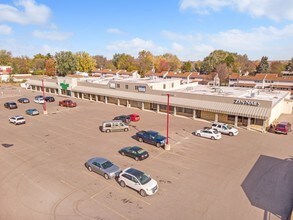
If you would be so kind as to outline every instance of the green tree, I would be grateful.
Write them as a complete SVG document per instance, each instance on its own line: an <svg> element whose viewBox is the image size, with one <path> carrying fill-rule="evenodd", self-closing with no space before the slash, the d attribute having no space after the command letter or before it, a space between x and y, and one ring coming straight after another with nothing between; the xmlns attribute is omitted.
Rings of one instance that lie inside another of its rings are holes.
<svg viewBox="0 0 293 220"><path fill-rule="evenodd" d="M256 73L267 73L269 71L269 67L268 58L269 57L263 56L260 62L256 68Z"/></svg>
<svg viewBox="0 0 293 220"><path fill-rule="evenodd" d="M46 70L45 72L45 65L47 58L47 56L45 55L40 54L36 54L32 60L31 65L33 73L37 75L44 74L45 74Z"/></svg>
<svg viewBox="0 0 293 220"><path fill-rule="evenodd" d="M5 66L10 66L12 63L12 56L11 52L4 50L0 50L0 65Z"/></svg>
<svg viewBox="0 0 293 220"><path fill-rule="evenodd" d="M134 58L130 55L124 53L120 54L114 54L113 59L112 61L114 65L117 69L130 71L139 69L138 68L138 66Z"/></svg>
<svg viewBox="0 0 293 220"><path fill-rule="evenodd" d="M191 72L193 69L193 65L191 61L186 61L188 62L183 62L182 67L181 68L182 72Z"/></svg>
<svg viewBox="0 0 293 220"><path fill-rule="evenodd" d="M154 62L154 57L152 53L148 51L143 50L139 52L137 60L138 66L138 70L141 75L144 76L144 74L153 68Z"/></svg>
<svg viewBox="0 0 293 220"><path fill-rule="evenodd" d="M46 75L51 76L55 76L56 74L56 61L52 58L48 58L45 63L45 65Z"/></svg>
<svg viewBox="0 0 293 220"><path fill-rule="evenodd" d="M94 69L96 65L95 59L92 58L88 53L84 52L78 52L76 53L77 65L77 71L84 72L86 72L91 73Z"/></svg>
<svg viewBox="0 0 293 220"><path fill-rule="evenodd" d="M66 76L67 74L71 74L75 72L77 68L77 59L75 55L70 51L62 51L55 54L55 58L57 66L57 75L62 76Z"/></svg>
<svg viewBox="0 0 293 220"><path fill-rule="evenodd" d="M292 72L293 70L293 56L290 61L288 63L285 68L286 71Z"/></svg>

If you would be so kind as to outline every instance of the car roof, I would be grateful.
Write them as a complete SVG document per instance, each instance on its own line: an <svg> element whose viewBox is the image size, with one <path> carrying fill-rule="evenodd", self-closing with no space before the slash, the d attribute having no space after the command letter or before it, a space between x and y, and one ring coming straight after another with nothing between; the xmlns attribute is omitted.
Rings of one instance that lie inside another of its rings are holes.
<svg viewBox="0 0 293 220"><path fill-rule="evenodd" d="M277 124L281 124L286 125L291 123L288 122L281 122Z"/></svg>
<svg viewBox="0 0 293 220"><path fill-rule="evenodd" d="M5 103L12 104L17 104L15 102L11 101Z"/></svg>
<svg viewBox="0 0 293 220"><path fill-rule="evenodd" d="M159 132L151 130L148 130L147 133L156 134L154 135L159 134Z"/></svg>
<svg viewBox="0 0 293 220"><path fill-rule="evenodd" d="M124 171L127 173L133 175L133 176L138 177L144 174L144 172L138 170L133 168L128 168L128 169Z"/></svg>
<svg viewBox="0 0 293 220"><path fill-rule="evenodd" d="M11 117L17 118L22 117L24 116L18 115L14 116Z"/></svg>
<svg viewBox="0 0 293 220"><path fill-rule="evenodd" d="M123 121L121 120L112 120L110 121L105 121L102 123L107 123L118 122L122 122L123 124Z"/></svg>
<svg viewBox="0 0 293 220"><path fill-rule="evenodd" d="M29 109L26 110L28 111L35 111L36 110L37 112L37 109L33 108Z"/></svg>
<svg viewBox="0 0 293 220"><path fill-rule="evenodd" d="M96 158L92 158L88 161L92 163L94 162L101 163L103 163L108 161L108 159L100 157L94 157Z"/></svg>
<svg viewBox="0 0 293 220"><path fill-rule="evenodd" d="M129 148L132 150L137 151L142 149L142 148L137 146L133 146Z"/></svg>

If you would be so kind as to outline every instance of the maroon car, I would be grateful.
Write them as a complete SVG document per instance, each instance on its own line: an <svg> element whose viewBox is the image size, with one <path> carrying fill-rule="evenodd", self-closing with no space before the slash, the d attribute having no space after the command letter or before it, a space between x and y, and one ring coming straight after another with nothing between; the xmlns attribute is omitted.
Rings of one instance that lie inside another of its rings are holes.
<svg viewBox="0 0 293 220"><path fill-rule="evenodd" d="M71 100L61 100L63 101L59 101L59 106L66 107L76 107L77 106L76 102L74 102Z"/></svg>
<svg viewBox="0 0 293 220"><path fill-rule="evenodd" d="M281 122L277 124L275 128L275 133L280 133L285 134L287 135L289 131L290 133L291 129L291 124L288 122Z"/></svg>

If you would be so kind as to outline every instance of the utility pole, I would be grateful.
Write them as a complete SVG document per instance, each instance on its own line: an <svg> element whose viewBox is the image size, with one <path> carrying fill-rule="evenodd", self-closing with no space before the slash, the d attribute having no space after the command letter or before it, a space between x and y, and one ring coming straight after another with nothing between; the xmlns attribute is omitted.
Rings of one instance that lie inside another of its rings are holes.
<svg viewBox="0 0 293 220"><path fill-rule="evenodd" d="M46 104L45 97L45 92L44 83L44 79L42 79L42 89L44 102L43 105L43 114L47 114Z"/></svg>

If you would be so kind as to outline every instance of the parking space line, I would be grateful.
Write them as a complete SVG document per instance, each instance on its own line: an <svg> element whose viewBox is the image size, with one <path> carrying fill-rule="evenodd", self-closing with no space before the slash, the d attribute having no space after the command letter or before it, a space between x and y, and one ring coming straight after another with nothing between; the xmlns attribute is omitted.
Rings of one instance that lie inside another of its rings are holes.
<svg viewBox="0 0 293 220"><path fill-rule="evenodd" d="M105 189L110 187L110 185L109 185L105 187L101 190L96 193L90 197L92 199L96 197L98 195L102 193Z"/></svg>
<svg viewBox="0 0 293 220"><path fill-rule="evenodd" d="M132 197L139 200L144 203L148 205L152 205L151 204L135 196L131 195L132 194L125 192L127 191L121 191L121 188L107 182L109 181L106 180L102 181L109 185L110 186L119 190L119 191ZM84 173L93 178L95 178L95 177L91 175L87 172L86 171L82 171L82 173Z"/></svg>
<svg viewBox="0 0 293 220"><path fill-rule="evenodd" d="M66 181L61 179L60 182L74 189L76 189L81 190L79 189Z"/></svg>
<svg viewBox="0 0 293 220"><path fill-rule="evenodd" d="M91 199L99 203L100 204L114 213L118 215L124 219L128 220L130 219L126 217L120 213L110 207L99 201L94 198Z"/></svg>

